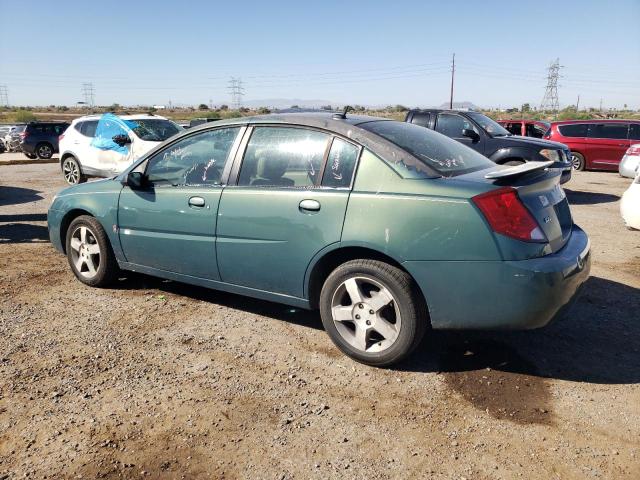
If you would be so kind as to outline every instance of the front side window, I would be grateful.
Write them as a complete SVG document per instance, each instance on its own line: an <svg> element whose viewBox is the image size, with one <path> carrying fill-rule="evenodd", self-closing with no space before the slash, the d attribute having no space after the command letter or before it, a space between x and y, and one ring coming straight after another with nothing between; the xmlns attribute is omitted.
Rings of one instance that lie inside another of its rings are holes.
<svg viewBox="0 0 640 480"><path fill-rule="evenodd" d="M588 136L590 138L615 139L627 139L628 131L628 124L622 123L610 123L606 124L593 124L589 125Z"/></svg>
<svg viewBox="0 0 640 480"><path fill-rule="evenodd" d="M562 125L558 127L559 130L562 136L569 137L587 137L587 124L568 124L566 125Z"/></svg>
<svg viewBox="0 0 640 480"><path fill-rule="evenodd" d="M395 162L390 159L385 159L390 166L404 178L431 178L435 173L447 177L451 177L495 166L490 160L472 149L454 140L435 133L428 129L404 122L380 120L363 123L359 127L378 135L410 154L415 160L409 165L407 161Z"/></svg>
<svg viewBox="0 0 640 480"><path fill-rule="evenodd" d="M321 168L324 155L330 136L320 132L301 128L281 127L256 127L253 132L246 148L238 181L239 186L302 187L309 187L315 184Z"/></svg>
<svg viewBox="0 0 640 480"><path fill-rule="evenodd" d="M471 122L463 117L459 115L444 113L438 115L436 126L435 130L440 133L451 138L460 138L463 136L462 132L466 129L471 129L475 130Z"/></svg>
<svg viewBox="0 0 640 480"><path fill-rule="evenodd" d="M155 185L167 184L175 186L186 185L221 185L224 167L229 160L229 155L240 127L232 127L203 132L183 139L177 142L150 158L146 170L146 175L149 182Z"/></svg>
<svg viewBox="0 0 640 480"><path fill-rule="evenodd" d="M142 141L149 141L160 142L165 140L180 132L181 128L173 122L165 119L161 119L143 119L125 120L125 122Z"/></svg>
<svg viewBox="0 0 640 480"><path fill-rule="evenodd" d="M358 147L339 138L335 138L332 143L322 180L322 186L326 187L341 188L346 188L350 187L359 152Z"/></svg>

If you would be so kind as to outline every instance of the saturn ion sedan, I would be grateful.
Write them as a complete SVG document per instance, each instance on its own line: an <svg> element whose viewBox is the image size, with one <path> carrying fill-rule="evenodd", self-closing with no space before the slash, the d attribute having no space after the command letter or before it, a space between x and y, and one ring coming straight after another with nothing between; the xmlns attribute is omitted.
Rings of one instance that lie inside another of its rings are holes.
<svg viewBox="0 0 640 480"><path fill-rule="evenodd" d="M558 172L548 168L550 161L508 167L500 166L458 142L417 125L372 117L325 113L309 114L298 113L253 117L206 124L176 136L157 146L117 177L69 187L56 196L47 215L51 244L66 254L71 270L81 282L94 287L107 286L126 270L319 311L325 329L338 348L357 361L376 366L389 366L411 353L428 329L529 329L543 326L565 313L590 271L590 243L586 234L574 224Z"/></svg>

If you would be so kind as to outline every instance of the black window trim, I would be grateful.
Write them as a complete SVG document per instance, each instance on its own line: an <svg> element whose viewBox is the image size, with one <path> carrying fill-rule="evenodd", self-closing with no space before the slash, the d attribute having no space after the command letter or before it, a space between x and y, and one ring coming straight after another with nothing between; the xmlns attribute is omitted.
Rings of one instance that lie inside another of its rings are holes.
<svg viewBox="0 0 640 480"><path fill-rule="evenodd" d="M127 173L136 170L144 163L144 175L147 176L147 172L149 165L149 160L161 154L171 148L177 143L200 134L209 133L216 130L238 128L239 131L229 152L221 177L220 183L211 185L207 184L195 185L174 185L164 182L156 184L149 183L148 189L167 188L198 188L215 189L227 186L228 179L240 144L246 133L247 127L245 124L228 124L195 131L183 136L176 138L159 150L150 152L150 154L142 158L126 171Z"/></svg>
<svg viewBox="0 0 640 480"><path fill-rule="evenodd" d="M280 123L258 123L246 125L248 128L236 153L227 186L230 187L271 190L309 190L332 191L352 191L355 182L356 174L362 153L364 149L363 146L346 137L329 130L302 124ZM319 174L313 185L303 186L286 186L278 185L274 186L264 185L238 185L239 175L249 141L255 129L260 127L293 128L316 131L325 134L329 136L319 171ZM358 149L356 160L350 182L349 187L338 187L322 186L321 182L324 175L328 159L333 141L336 137L354 146Z"/></svg>

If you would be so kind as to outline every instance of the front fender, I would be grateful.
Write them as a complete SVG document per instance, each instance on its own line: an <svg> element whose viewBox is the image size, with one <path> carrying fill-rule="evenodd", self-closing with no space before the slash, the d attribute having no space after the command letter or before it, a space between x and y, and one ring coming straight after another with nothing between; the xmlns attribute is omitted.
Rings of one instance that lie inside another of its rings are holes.
<svg viewBox="0 0 640 480"><path fill-rule="evenodd" d="M80 215L87 214L92 216L98 220L107 234L115 255L119 261L124 261L124 256L121 249L117 231L118 205L119 196L122 186L119 182L108 179L79 185L64 190L55 198L49 210L48 217L49 231L52 243L57 249L64 251L66 234L66 229L73 219Z"/></svg>

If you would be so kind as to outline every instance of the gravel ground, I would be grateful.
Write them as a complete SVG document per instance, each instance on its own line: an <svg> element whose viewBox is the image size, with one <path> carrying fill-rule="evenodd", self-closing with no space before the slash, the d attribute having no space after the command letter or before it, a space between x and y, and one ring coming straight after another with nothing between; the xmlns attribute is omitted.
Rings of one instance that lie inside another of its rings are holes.
<svg viewBox="0 0 640 480"><path fill-rule="evenodd" d="M47 241L46 214L52 195L64 185L57 165L0 166L0 478L197 478L444 478L448 479L571 478L640 478L640 232L626 231L619 216L618 200L629 182L612 173L579 172L566 187L575 219L591 236L593 246L592 276L569 318L537 331L505 333L432 332L417 354L396 369L382 370L359 365L338 353L322 330L318 314L138 275L122 279L113 289L92 289L75 280L63 256L55 252Z"/></svg>

